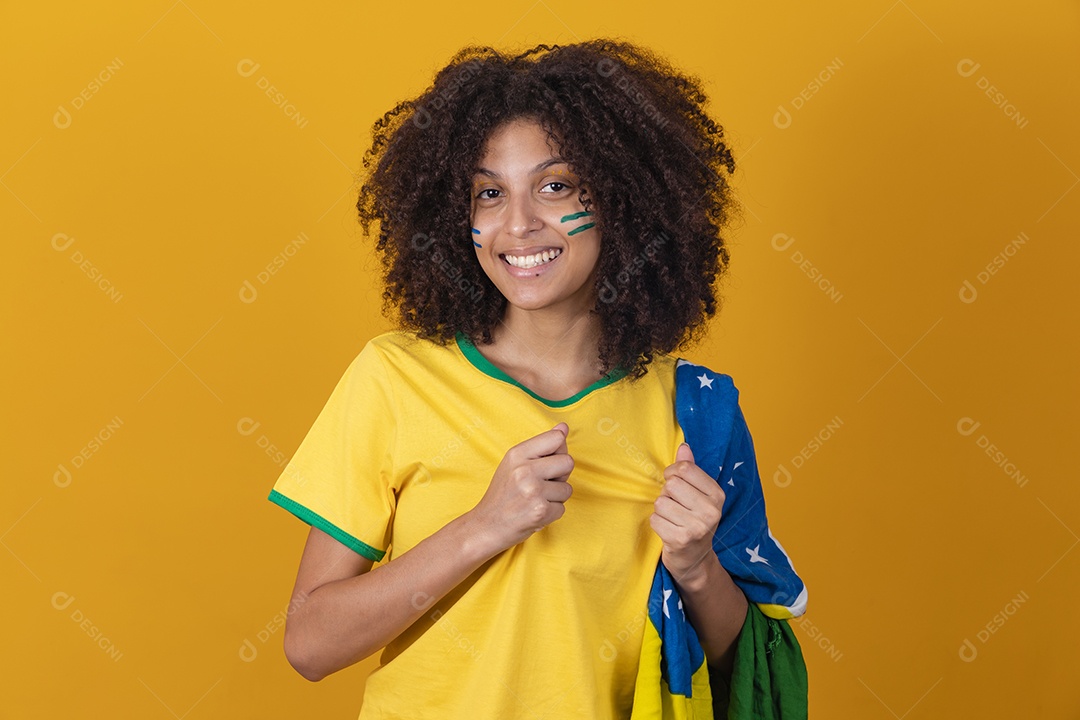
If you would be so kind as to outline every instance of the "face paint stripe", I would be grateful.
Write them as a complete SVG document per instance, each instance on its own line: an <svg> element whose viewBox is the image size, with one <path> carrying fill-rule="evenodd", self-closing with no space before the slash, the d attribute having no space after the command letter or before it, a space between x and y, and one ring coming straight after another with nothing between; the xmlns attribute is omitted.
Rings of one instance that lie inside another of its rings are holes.
<svg viewBox="0 0 1080 720"><path fill-rule="evenodd" d="M472 233L476 235L480 235L480 230L476 229L477 228L472 228ZM473 243L475 247L477 247L482 248L483 246L479 243L474 240L476 239L473 239Z"/></svg>
<svg viewBox="0 0 1080 720"><path fill-rule="evenodd" d="M578 213L565 216L561 218L560 222L563 223L574 220L584 217L592 215L592 213L587 211L579 212Z"/></svg>
<svg viewBox="0 0 1080 720"><path fill-rule="evenodd" d="M567 233L568 236L571 236L589 229L594 227L595 223L588 223L581 226Z"/></svg>

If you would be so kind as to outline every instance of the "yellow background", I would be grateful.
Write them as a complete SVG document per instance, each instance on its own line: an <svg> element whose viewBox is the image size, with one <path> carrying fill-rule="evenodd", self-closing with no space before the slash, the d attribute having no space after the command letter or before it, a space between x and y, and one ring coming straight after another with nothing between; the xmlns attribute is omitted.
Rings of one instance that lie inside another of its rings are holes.
<svg viewBox="0 0 1080 720"><path fill-rule="evenodd" d="M955 8L929 2L698 4L537 2L230 4L166 0L142 3L6 3L0 18L5 107L0 170L0 212L9 256L3 291L4 442L14 465L0 508L0 567L5 630L3 718L50 718L108 712L114 717L179 718L355 717L373 658L312 685L286 665L280 628L307 527L265 498L346 366L368 338L391 327L380 314L374 257L354 220L354 182L373 121L400 100L415 95L460 45L477 42L515 49L614 34L652 47L705 80L713 110L735 146L744 222L734 230L726 304L705 344L687 356L734 377L756 445L771 523L809 586L809 612L796 626L809 668L811 713L828 718L1080 717L1077 668L1080 507L1074 456L1078 423L1077 259L1080 153L1076 132L1078 5L1064 1ZM294 120L264 90L271 84L294 109ZM1009 246L1006 264L978 279ZM828 278L832 298L807 272Z"/></svg>

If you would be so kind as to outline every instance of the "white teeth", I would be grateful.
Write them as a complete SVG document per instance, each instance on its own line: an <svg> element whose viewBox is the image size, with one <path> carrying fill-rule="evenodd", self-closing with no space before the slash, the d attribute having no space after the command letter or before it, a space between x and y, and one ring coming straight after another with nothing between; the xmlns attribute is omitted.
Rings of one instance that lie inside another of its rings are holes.
<svg viewBox="0 0 1080 720"><path fill-rule="evenodd" d="M562 253L561 249L543 251L534 255L524 256L503 255L508 263L516 267L524 269L529 269L548 262Z"/></svg>

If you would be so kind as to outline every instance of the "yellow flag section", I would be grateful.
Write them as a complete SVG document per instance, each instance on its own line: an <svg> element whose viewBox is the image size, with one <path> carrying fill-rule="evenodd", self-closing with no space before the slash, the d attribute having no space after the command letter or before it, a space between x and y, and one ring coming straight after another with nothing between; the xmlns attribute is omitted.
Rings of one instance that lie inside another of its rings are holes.
<svg viewBox="0 0 1080 720"><path fill-rule="evenodd" d="M667 681L662 678L661 667L661 639L655 626L650 621L645 627L635 692L633 711L630 720L714 720L713 703L707 664L703 658L700 666L692 672L692 697L672 693Z"/></svg>

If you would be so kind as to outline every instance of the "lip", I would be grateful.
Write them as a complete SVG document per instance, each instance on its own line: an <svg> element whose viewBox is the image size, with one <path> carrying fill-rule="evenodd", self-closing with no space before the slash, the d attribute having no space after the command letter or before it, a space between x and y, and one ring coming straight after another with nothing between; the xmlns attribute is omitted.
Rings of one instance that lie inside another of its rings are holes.
<svg viewBox="0 0 1080 720"><path fill-rule="evenodd" d="M499 262L510 275L517 278L530 278L543 275L565 255L566 250L562 248L560 254L546 263L527 269L519 268L509 264L504 258L505 253L499 254ZM509 254L517 255L532 255L547 249L560 249L554 246L538 246L534 249L529 247L522 251L516 251Z"/></svg>

